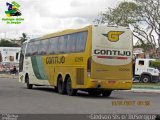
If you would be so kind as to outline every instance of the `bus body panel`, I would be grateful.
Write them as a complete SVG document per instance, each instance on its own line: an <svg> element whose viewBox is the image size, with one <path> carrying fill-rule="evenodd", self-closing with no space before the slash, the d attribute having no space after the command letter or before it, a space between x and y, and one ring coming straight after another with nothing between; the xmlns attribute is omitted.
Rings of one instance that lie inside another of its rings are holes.
<svg viewBox="0 0 160 120"><path fill-rule="evenodd" d="M123 27L107 27L101 26L103 27L93 27L92 41L92 51L91 78L94 79L117 80L131 80L132 76L132 35L131 31Z"/></svg>
<svg viewBox="0 0 160 120"><path fill-rule="evenodd" d="M86 62L87 60L87 56L86 58L85 54L77 53L73 53L69 55L65 54L65 56L60 55L56 55L52 56L54 55L45 56L43 61L45 65L46 72L48 76L48 78L50 85L54 86L58 85L57 84L58 75L61 75L63 79L63 81L65 81L65 77L68 75L70 76L73 81L73 87L76 88L81 86L82 88L86 83L84 78L87 78L84 76L87 76L86 65L83 63L88 63ZM77 69L83 69L84 72L83 85L81 85L77 84L76 77L77 79ZM64 57L65 61L63 64L55 63L47 63L48 59L53 58L61 58ZM76 60L81 60L76 62L75 62Z"/></svg>
<svg viewBox="0 0 160 120"><path fill-rule="evenodd" d="M39 69L34 68L37 67L42 67L40 65L34 64L37 62L38 64L39 61L35 59L33 61L32 57L26 57L25 62L25 68L27 75L28 73L29 79L30 84L39 85L50 85L48 81L48 79L42 79L40 73L40 72L42 69L43 68Z"/></svg>
<svg viewBox="0 0 160 120"><path fill-rule="evenodd" d="M61 75L63 79L64 83L66 79L65 79L68 74L71 78L72 82L72 87L76 89L77 88L83 89L87 87L87 80L88 82L87 76L88 78L87 69L87 61L91 54L91 45L92 31L92 26L89 26L78 30L74 30L74 32L71 30L62 32L64 33L62 34L59 33L43 37L46 38L61 35L71 34L74 33L86 31L88 32L88 35L86 40L85 51L81 52L77 52L61 54L54 54L48 55L43 57L43 63L46 69L47 77L48 75L48 80L51 86L57 86L57 80L59 75ZM80 72L83 71L83 76L80 77L82 78L81 81L78 77L80 76L78 72L79 72L80 69ZM57 61L61 60L61 58L65 58L64 63L58 63Z"/></svg>

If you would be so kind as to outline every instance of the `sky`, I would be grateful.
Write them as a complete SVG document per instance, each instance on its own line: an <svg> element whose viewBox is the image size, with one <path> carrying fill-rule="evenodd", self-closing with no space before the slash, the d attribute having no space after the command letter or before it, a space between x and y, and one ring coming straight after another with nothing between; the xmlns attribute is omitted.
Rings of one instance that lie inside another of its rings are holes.
<svg viewBox="0 0 160 120"><path fill-rule="evenodd" d="M118 3L122 1L123 0L14 0L14 1L21 5L20 8L19 8L22 14L21 18L24 18L24 22L23 20L21 24L6 24L6 22L2 21L2 18L6 18L5 12L7 9L6 2L7 2L11 3L13 0L4 0L0 0L0 39L3 38L18 38L20 37L22 33L27 33L27 35L31 38L39 37L40 36L62 30L72 28L72 29L76 28L80 28L88 25L93 24L93 22L97 17L100 12L104 12L106 10L110 7L115 7Z"/></svg>

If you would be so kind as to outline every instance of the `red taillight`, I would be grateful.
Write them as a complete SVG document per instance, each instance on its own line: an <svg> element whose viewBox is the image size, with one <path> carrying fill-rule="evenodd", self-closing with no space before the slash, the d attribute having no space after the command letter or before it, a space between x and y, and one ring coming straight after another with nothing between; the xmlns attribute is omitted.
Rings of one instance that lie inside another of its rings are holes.
<svg viewBox="0 0 160 120"><path fill-rule="evenodd" d="M91 72L91 57L89 57L87 63L87 72Z"/></svg>

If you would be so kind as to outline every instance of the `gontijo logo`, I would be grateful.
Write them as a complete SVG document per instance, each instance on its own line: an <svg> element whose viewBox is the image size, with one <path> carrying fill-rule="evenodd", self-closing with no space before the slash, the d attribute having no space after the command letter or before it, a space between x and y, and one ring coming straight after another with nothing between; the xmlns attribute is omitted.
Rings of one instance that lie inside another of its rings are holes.
<svg viewBox="0 0 160 120"><path fill-rule="evenodd" d="M121 31L109 31L108 34L102 34L107 37L108 37L108 40L112 42L117 42L119 40L119 36L125 32Z"/></svg>

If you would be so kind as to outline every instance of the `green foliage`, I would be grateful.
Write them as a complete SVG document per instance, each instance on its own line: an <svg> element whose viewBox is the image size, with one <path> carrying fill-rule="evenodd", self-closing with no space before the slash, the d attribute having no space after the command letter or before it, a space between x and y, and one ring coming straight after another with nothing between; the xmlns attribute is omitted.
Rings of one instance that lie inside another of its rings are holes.
<svg viewBox="0 0 160 120"><path fill-rule="evenodd" d="M105 24L103 23L110 25L115 25L127 27L130 27L133 33L133 35L143 46L143 43L148 43L153 47L151 48L155 49L157 45L160 46L160 13L159 15L160 7L160 1L158 0L133 0L132 2L128 2L126 1L122 2L117 6L114 8L110 8L106 11L101 13L98 17L94 22L97 24ZM157 38L158 35L158 40Z"/></svg>
<svg viewBox="0 0 160 120"><path fill-rule="evenodd" d="M109 8L109 10L105 12L100 15L101 20L97 21L99 19L95 20L100 23L108 23L110 25L116 25L128 27L130 25L128 24L133 24L137 22L139 20L137 16L139 12L142 9L140 5L139 7L136 3L132 2L121 2L117 7L112 9L113 8Z"/></svg>
<svg viewBox="0 0 160 120"><path fill-rule="evenodd" d="M142 40L142 43L134 46L134 48L143 48L145 52L146 52L156 47L154 46L153 48L153 45L149 43L144 43Z"/></svg>
<svg viewBox="0 0 160 120"><path fill-rule="evenodd" d="M156 68L160 69L160 60L155 60L157 61L151 61L151 62L150 66Z"/></svg>
<svg viewBox="0 0 160 120"><path fill-rule="evenodd" d="M0 47L19 47L19 45L15 43L13 43L4 39L1 39L0 42Z"/></svg>

